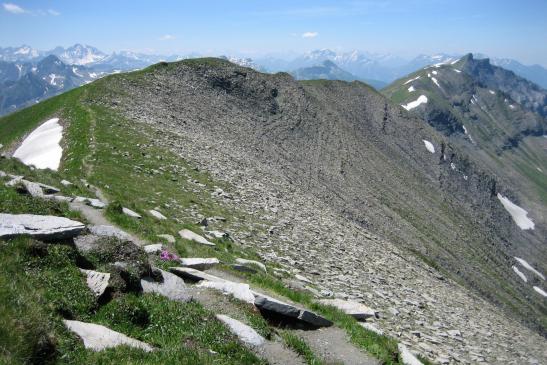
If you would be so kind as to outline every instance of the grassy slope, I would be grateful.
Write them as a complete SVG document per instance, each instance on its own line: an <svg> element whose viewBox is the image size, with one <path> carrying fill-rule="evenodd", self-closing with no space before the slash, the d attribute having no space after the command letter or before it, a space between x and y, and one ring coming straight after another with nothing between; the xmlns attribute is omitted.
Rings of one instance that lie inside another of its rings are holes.
<svg viewBox="0 0 547 365"><path fill-rule="evenodd" d="M104 79L0 119L0 143L10 147L48 117L59 116L65 125L63 161L59 173L20 171L26 174L35 174L34 179L58 186L61 177L77 183L82 177L102 189L111 202L117 202L142 214L144 218L137 221L129 218L114 209L107 209L108 218L125 229L145 238L157 241L157 234L169 233L175 235L183 227L195 230L200 229L181 211L193 205L201 214L208 216L222 215L232 222L256 221L254 217L249 217L240 212L228 210L211 198L210 192L215 185L208 175L195 170L184 161L166 150L150 146L149 133L137 132L129 122L114 114L107 108L86 103L96 93L101 93ZM40 325L48 329L57 343L58 353L65 362L120 363L168 363L174 359L186 363L208 363L214 358L219 362L255 363L257 359L233 341L220 324L206 311L197 304L176 304L149 295L121 297L100 308L84 302L73 314L75 318L101 323L162 348L161 352L143 355L140 351L122 348L97 354L84 350L79 342L62 328L57 306L51 302L47 284L39 280L27 280L32 275L17 268L24 267L25 258L32 243L24 240L4 251L0 262L18 274L16 282L26 282L27 288L22 294L14 288L3 297L30 304L27 318L33 318L32 313L36 311L43 320ZM260 275L247 278L254 284L284 295L321 313L346 330L352 341L387 364L398 363L396 342L363 329L353 318L331 308L313 304L311 296L286 289L279 280L269 275ZM215 256L226 262L231 262L237 257L257 258L253 253L226 240L216 240L217 248L202 247L179 239L170 249L182 255ZM65 280L83 283L83 278L76 276L75 262L68 259L75 253L63 246L64 251L52 253L64 264L52 268L38 264L38 270L44 270L56 279L70 271ZM2 344L3 352L15 362L34 350L23 345L23 340L16 344ZM152 320L145 328L132 322L133 308L139 308ZM160 207L162 213L172 219L159 222L148 215L147 210ZM86 298L87 288L78 284L71 295L77 302ZM11 329L23 338L32 337L25 328L14 325ZM12 312L4 316L5 321L15 321L18 313ZM26 211L21 209L1 206L3 212ZM15 199L14 193L4 190L7 202ZM198 189L189 179L205 184L206 189ZM26 168L0 165L0 169L9 170ZM191 352L182 342L183 338L189 338ZM85 195L85 187L78 185L73 188ZM220 353L214 357L208 352L209 348ZM6 302L5 308L14 308L14 302ZM64 209L55 214L71 214ZM33 324L24 321L32 330ZM149 68L172 66L157 65ZM175 326L178 322L189 325ZM192 61L201 67L202 62ZM64 297L65 292L55 294Z"/></svg>

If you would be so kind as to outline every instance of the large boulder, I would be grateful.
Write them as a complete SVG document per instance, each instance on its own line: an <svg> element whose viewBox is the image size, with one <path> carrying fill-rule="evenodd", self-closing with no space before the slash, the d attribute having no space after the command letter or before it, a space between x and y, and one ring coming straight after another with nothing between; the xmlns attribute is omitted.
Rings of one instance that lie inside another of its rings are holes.
<svg viewBox="0 0 547 365"><path fill-rule="evenodd" d="M158 277L146 277L141 280L141 285L144 293L156 293L166 297L171 300L186 302L190 301L193 298L183 280L177 276L168 272L158 269L157 270L161 275Z"/></svg>
<svg viewBox="0 0 547 365"><path fill-rule="evenodd" d="M104 326L91 323L69 320L63 320L66 327L71 331L79 336L83 340L85 348L95 351L100 351L105 349L124 345L136 348L141 349L147 352L153 351L153 347L145 343L129 337L121 333L112 330Z"/></svg>
<svg viewBox="0 0 547 365"><path fill-rule="evenodd" d="M25 235L31 236L37 239L48 241L72 238L80 234L85 229L85 225L77 221L62 217L26 214L10 214L0 213L0 238L7 238Z"/></svg>

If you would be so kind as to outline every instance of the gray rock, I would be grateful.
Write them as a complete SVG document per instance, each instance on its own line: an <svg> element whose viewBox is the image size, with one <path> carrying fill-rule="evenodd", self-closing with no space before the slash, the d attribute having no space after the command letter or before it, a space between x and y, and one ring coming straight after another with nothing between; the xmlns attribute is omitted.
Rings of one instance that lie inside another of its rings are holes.
<svg viewBox="0 0 547 365"><path fill-rule="evenodd" d="M9 175L7 176L11 177L11 180L6 183L5 182L5 186L9 187L13 187L20 183L23 178L23 176L19 176Z"/></svg>
<svg viewBox="0 0 547 365"><path fill-rule="evenodd" d="M123 207L122 206L122 211L125 215L130 216L130 217L139 219L142 218L141 215L127 208Z"/></svg>
<svg viewBox="0 0 547 365"><path fill-rule="evenodd" d="M265 343L265 339L261 336L253 329L249 326L243 323L228 316L224 315L216 315L217 319L218 319L226 325L232 333L238 337L244 344L255 347L263 345Z"/></svg>
<svg viewBox="0 0 547 365"><path fill-rule="evenodd" d="M99 236L115 237L122 240L131 240L131 236L127 233L116 227L107 225L94 225L88 227L89 231L93 234Z"/></svg>
<svg viewBox="0 0 547 365"><path fill-rule="evenodd" d="M190 268L184 267L172 267L168 269L173 273L181 277L194 281L208 280L209 281L224 282L225 280L221 278L215 276L201 271Z"/></svg>
<svg viewBox="0 0 547 365"><path fill-rule="evenodd" d="M74 185L69 181L65 180L61 180L61 182L60 183L64 186L69 186Z"/></svg>
<svg viewBox="0 0 547 365"><path fill-rule="evenodd" d="M384 332L380 329L374 324L367 322L359 322L360 325L364 328L379 335L384 335Z"/></svg>
<svg viewBox="0 0 547 365"><path fill-rule="evenodd" d="M40 185L37 183L32 182L22 179L20 181L26 193L27 193L33 197L36 197L41 198L45 195Z"/></svg>
<svg viewBox="0 0 547 365"><path fill-rule="evenodd" d="M158 269L164 281L159 282L155 281L152 277L148 277L141 279L141 285L144 293L156 293L166 297L172 300L184 302L189 302L192 298L190 293L184 282L180 277L165 271Z"/></svg>
<svg viewBox="0 0 547 365"><path fill-rule="evenodd" d="M203 237L187 229L182 229L184 230L179 231L179 236L180 234L181 238L196 242L202 244L210 246L215 246L215 244L209 241Z"/></svg>
<svg viewBox="0 0 547 365"><path fill-rule="evenodd" d="M259 269L264 272L267 272L266 266L262 263L254 260L250 260L241 258L237 258L236 261L236 263L246 266L253 267L255 267Z"/></svg>
<svg viewBox="0 0 547 365"><path fill-rule="evenodd" d="M230 295L239 300L246 302L250 304L254 304L255 298L254 293L250 289L249 285L244 283L237 283L229 281L215 281L201 280L197 285L198 287L214 289L220 291L226 295Z"/></svg>
<svg viewBox="0 0 547 365"><path fill-rule="evenodd" d="M216 258L181 258L180 261L183 267L194 268L192 269L201 270L206 270L218 264L219 264L219 260Z"/></svg>
<svg viewBox="0 0 547 365"><path fill-rule="evenodd" d="M423 365L422 362L417 359L404 344L398 344L398 349L400 353L400 357L404 365Z"/></svg>
<svg viewBox="0 0 547 365"><path fill-rule="evenodd" d="M337 308L347 314L352 316L358 320L364 320L368 318L377 318L378 312L358 302L348 300L336 299L320 299L319 303Z"/></svg>
<svg viewBox="0 0 547 365"><path fill-rule="evenodd" d="M54 240L72 238L80 234L86 228L82 223L62 217L25 214L4 214L0 213L0 238L8 238L23 235L28 235L41 240Z"/></svg>
<svg viewBox="0 0 547 365"><path fill-rule="evenodd" d="M143 248L146 253L151 254L157 253L162 251L163 247L164 246L160 243L158 244L153 244L144 246Z"/></svg>
<svg viewBox="0 0 547 365"><path fill-rule="evenodd" d="M256 296L254 304L262 310L270 311L282 316L286 317L290 320L299 320L316 327L327 327L332 325L332 322L314 313L287 303L285 303L271 297L255 292L255 296Z"/></svg>
<svg viewBox="0 0 547 365"><path fill-rule="evenodd" d="M175 237L169 234L161 234L156 236L164 239L169 243L175 243L176 241Z"/></svg>
<svg viewBox="0 0 547 365"><path fill-rule="evenodd" d="M147 352L153 351L153 347L143 342L131 338L121 333L112 330L104 326L95 324L69 320L63 320L66 327L71 331L77 335L83 340L85 348L95 351L100 351L105 349L124 345L136 348L141 349Z"/></svg>
<svg viewBox="0 0 547 365"><path fill-rule="evenodd" d="M80 271L86 275L87 277L86 281L88 286L95 295L99 297L104 293L109 283L110 273L104 273L91 270L80 269Z"/></svg>
<svg viewBox="0 0 547 365"><path fill-rule="evenodd" d="M84 203L94 208L101 209L102 209L107 205L98 199L94 198L90 198L78 196L74 199L75 202L79 202Z"/></svg>
<svg viewBox="0 0 547 365"><path fill-rule="evenodd" d="M161 220L165 220L168 218L161 213L155 210L149 210L150 215L151 215L157 219Z"/></svg>
<svg viewBox="0 0 547 365"><path fill-rule="evenodd" d="M235 270L242 272L245 272L254 274L258 272L257 270L251 267L239 264L234 264L230 266Z"/></svg>

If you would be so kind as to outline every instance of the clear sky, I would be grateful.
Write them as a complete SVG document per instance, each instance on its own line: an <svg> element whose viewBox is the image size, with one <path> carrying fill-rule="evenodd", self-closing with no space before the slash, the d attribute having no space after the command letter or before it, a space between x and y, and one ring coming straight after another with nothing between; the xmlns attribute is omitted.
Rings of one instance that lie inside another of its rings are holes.
<svg viewBox="0 0 547 365"><path fill-rule="evenodd" d="M412 57L419 54L480 52L495 57L513 58L526 63L538 63L547 66L547 0L340 0L336 1L316 0L205 0L195 1L111 0L107 1L51 0L0 0L0 47L27 44L39 49L50 49L58 45L67 46L77 43L93 45L106 52L125 50L167 54L193 52L219 54L254 54L300 52L320 48L329 48L337 50L360 50Z"/></svg>

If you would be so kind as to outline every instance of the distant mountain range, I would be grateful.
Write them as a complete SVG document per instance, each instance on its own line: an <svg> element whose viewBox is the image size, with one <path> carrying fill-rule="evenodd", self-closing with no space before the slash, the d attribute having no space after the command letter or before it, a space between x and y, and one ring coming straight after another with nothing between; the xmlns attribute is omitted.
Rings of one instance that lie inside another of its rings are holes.
<svg viewBox="0 0 547 365"><path fill-rule="evenodd" d="M161 61L173 61L204 56L196 53L181 55L153 55L124 51L108 54L88 45L76 44L68 48L58 47L48 51L38 50L28 46L0 48L0 115L9 113L29 104L81 85L94 79L107 74L141 69ZM352 81L357 80L365 82L379 90L391 82L418 69L431 65L452 62L459 59L458 55L439 54L431 56L421 55L411 60L407 60L397 56L356 51L346 52L337 52L327 49L321 49L302 54L290 59L284 59L273 57L265 57L254 59L227 55L220 57L238 65L251 68L263 72L289 72L297 79L322 79ZM547 88L547 69L537 65L528 66L511 59L492 59L491 63L512 71L516 74L538 84L543 88ZM476 58L485 58L486 56L478 54Z"/></svg>

